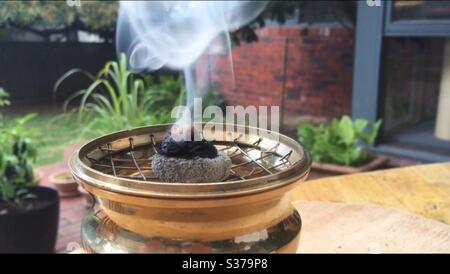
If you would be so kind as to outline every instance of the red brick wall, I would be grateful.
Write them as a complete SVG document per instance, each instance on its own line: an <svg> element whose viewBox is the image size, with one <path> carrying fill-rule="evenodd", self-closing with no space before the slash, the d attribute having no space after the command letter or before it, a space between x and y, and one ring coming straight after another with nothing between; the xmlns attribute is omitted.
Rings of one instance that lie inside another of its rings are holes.
<svg viewBox="0 0 450 274"><path fill-rule="evenodd" d="M247 44L243 43L232 50L235 74L235 80L233 85L228 59L225 55L209 55L209 66L211 70L211 81L217 85L224 95L228 105L281 105L283 85L285 86L284 103L284 115L314 115L328 118L350 113L354 51L354 33L342 27L311 27L306 30L302 27L267 27L258 31L259 42Z"/></svg>

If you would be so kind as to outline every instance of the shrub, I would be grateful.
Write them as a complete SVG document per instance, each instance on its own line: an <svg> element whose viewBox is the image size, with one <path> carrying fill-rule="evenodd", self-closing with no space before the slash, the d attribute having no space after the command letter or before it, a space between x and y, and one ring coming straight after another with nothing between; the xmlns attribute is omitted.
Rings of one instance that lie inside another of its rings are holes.
<svg viewBox="0 0 450 274"><path fill-rule="evenodd" d="M303 143L309 150L314 161L321 162L337 163L338 164L355 166L363 164L370 160L370 156L366 148L373 145L382 122L380 120L373 124L366 120L362 119L357 119L353 122L349 116L344 116L339 120L333 119L329 125L322 124L315 126L306 123L301 125L298 129L298 133L299 141Z"/></svg>
<svg viewBox="0 0 450 274"><path fill-rule="evenodd" d="M9 94L2 88L0 88L0 107L6 106L10 105L9 96Z"/></svg>
<svg viewBox="0 0 450 274"><path fill-rule="evenodd" d="M87 72L79 69L73 69L64 74L55 84L54 91L56 92L61 84L68 78L76 74L81 74L89 78L92 82L88 87L75 93L66 100L63 107L68 114L69 106L77 97L79 100L79 105L71 110L77 114L78 120L84 131L89 131L101 134L113 131L153 124L165 123L170 122L170 112L175 105L179 104L182 96L182 85L180 79L167 76L163 76L157 81L150 76L143 76L134 74L127 69L126 55L121 54L119 62L113 61L106 63L104 67L94 76Z"/></svg>
<svg viewBox="0 0 450 274"><path fill-rule="evenodd" d="M25 124L37 114L29 114L12 122L6 122L0 116L0 202L6 203L15 206L21 206L27 198L31 198L31 194L27 191L27 187L34 184L34 175L31 163L35 158L37 148L35 139L37 132L33 129L29 129ZM3 91L5 97L6 92Z"/></svg>

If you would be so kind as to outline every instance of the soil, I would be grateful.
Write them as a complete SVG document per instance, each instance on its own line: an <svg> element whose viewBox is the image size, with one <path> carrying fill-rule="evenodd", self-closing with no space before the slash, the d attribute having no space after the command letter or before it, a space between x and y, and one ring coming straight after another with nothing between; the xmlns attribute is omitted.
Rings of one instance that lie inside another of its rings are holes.
<svg viewBox="0 0 450 274"><path fill-rule="evenodd" d="M72 178L70 174L66 172L63 172L59 174L54 177L56 180L61 181L67 181L72 180Z"/></svg>

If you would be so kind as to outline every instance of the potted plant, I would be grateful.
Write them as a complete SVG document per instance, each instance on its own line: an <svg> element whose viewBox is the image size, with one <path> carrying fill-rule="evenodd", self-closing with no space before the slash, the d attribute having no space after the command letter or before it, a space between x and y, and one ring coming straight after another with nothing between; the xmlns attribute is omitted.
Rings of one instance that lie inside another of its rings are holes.
<svg viewBox="0 0 450 274"><path fill-rule="evenodd" d="M369 152L368 148L373 145L382 122L381 120L371 123L364 119L360 119L352 120L349 116L344 116L339 120L334 118L329 125L321 124L316 126L306 123L301 125L298 129L298 133L299 141L303 143L310 151L313 161L312 168L318 170L333 173L341 174L354 173L377 169L383 166L388 161L386 157L374 154Z"/></svg>
<svg viewBox="0 0 450 274"><path fill-rule="evenodd" d="M64 169L65 170L60 170L55 172L49 176L49 179L51 183L55 186L61 198L65 198L78 196L81 194L78 189L78 185L68 170Z"/></svg>
<svg viewBox="0 0 450 274"><path fill-rule="evenodd" d="M56 191L49 188L37 186L34 178L33 169L30 163L36 155L36 144L34 138L35 133L25 127L26 122L35 115L31 114L17 120L13 123L6 123L0 116L0 253L43 252L53 252L56 241L59 212L59 199Z"/></svg>

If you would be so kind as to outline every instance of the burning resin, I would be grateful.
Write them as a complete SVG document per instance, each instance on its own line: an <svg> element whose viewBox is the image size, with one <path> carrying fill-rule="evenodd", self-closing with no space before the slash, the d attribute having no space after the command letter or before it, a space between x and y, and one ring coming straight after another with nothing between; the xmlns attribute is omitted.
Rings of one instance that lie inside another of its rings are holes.
<svg viewBox="0 0 450 274"><path fill-rule="evenodd" d="M194 183L200 183L221 181L228 177L231 166L231 161L229 157L222 152L218 152L213 144L205 140L195 141L194 136L194 132L191 128L191 139L186 141L185 140L177 141L170 135L165 138L161 145L158 153L154 155L152 165L154 174L165 182Z"/></svg>

